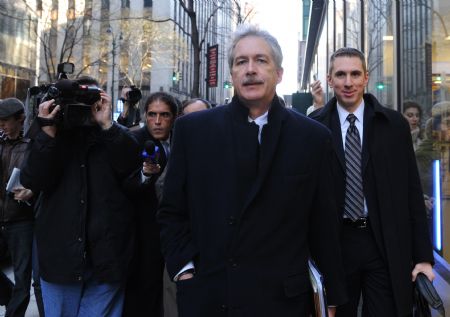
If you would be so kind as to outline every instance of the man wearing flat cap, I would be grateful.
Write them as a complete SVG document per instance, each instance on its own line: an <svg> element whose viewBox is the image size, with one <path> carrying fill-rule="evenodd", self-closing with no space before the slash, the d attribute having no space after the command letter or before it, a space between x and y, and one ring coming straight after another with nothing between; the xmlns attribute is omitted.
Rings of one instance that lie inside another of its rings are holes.
<svg viewBox="0 0 450 317"><path fill-rule="evenodd" d="M15 98L8 98L0 101L0 127L4 136L0 141L0 151L1 155L0 176L3 186L0 186L0 239L4 240L11 255L14 273L14 285L12 295L6 306L6 317L24 317L30 298L31 271L31 262L33 231L33 211L31 199L33 194L30 190L25 188L18 183L7 191L5 186L10 179L14 168L20 169L23 160L30 140L23 137L23 126L25 118L23 102Z"/></svg>

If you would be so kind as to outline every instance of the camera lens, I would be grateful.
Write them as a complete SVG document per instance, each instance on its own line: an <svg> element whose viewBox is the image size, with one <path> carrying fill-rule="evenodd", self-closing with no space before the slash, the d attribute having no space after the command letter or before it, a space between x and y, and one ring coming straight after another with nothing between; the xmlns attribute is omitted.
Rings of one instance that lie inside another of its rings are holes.
<svg viewBox="0 0 450 317"><path fill-rule="evenodd" d="M50 98L53 99L59 96L60 92L59 89L54 86L50 86L47 93Z"/></svg>

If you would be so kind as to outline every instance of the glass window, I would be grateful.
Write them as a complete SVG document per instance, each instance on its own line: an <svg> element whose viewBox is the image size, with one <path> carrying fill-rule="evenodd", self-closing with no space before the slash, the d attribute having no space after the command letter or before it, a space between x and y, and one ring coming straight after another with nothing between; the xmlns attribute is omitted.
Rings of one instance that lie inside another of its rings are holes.
<svg viewBox="0 0 450 317"><path fill-rule="evenodd" d="M367 64L369 75L368 91L377 97L381 103L390 108L397 108L394 104L392 91L394 87L393 83L394 67L394 44L393 11L394 1L390 0L370 0L366 8L367 22L366 34L367 42L366 52Z"/></svg>
<svg viewBox="0 0 450 317"><path fill-rule="evenodd" d="M344 1L338 0L333 2L335 10L335 39L336 49L343 47L344 47Z"/></svg>
<svg viewBox="0 0 450 317"><path fill-rule="evenodd" d="M420 170L422 178L431 181L423 183L425 193L439 201L430 212L432 226L434 230L433 240L435 248L443 255L446 260L450 262L450 236L447 232L450 228L450 186L450 37L448 33L450 25L450 2L446 0L433 0L431 7L431 43L429 44L431 72L428 71L428 81L432 104L431 109L428 113L432 116L422 124L423 134L421 135L423 139L421 145L416 153L419 163L424 167ZM439 185L441 191L437 190Z"/></svg>
<svg viewBox="0 0 450 317"><path fill-rule="evenodd" d="M450 229L450 218L446 215L450 214L450 43L450 38L448 31L450 16L450 2L446 0L433 0L428 2L416 1L406 1L401 3L402 26L401 31L402 49L400 58L402 62L402 96L403 100L402 111L410 126L418 168L423 190L430 232L434 247L448 262L450 258L450 235L445 231Z"/></svg>
<svg viewBox="0 0 450 317"><path fill-rule="evenodd" d="M327 49L327 38L326 33L322 36L321 36L319 41L316 58L316 63L315 63L312 76L310 80L311 84L315 79L320 79L322 88L325 91L327 84L327 66L328 62ZM323 32L327 31L327 23L326 21L323 27Z"/></svg>
<svg viewBox="0 0 450 317"><path fill-rule="evenodd" d="M346 46L361 49L361 13L360 0L348 0L345 2L346 8Z"/></svg>

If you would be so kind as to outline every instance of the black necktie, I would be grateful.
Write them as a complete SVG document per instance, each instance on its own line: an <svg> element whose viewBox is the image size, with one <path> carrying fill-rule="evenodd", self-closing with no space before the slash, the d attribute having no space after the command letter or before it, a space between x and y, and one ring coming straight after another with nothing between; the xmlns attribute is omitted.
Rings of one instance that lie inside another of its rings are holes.
<svg viewBox="0 0 450 317"><path fill-rule="evenodd" d="M169 160L170 152L170 146L168 141L161 141L162 146L163 146L167 161Z"/></svg>
<svg viewBox="0 0 450 317"><path fill-rule="evenodd" d="M346 119L351 123L346 133L345 148L346 174L346 188L344 212L346 216L353 220L357 220L359 218L364 216L364 202L362 178L361 167L361 145L359 132L355 125L356 116L350 113Z"/></svg>

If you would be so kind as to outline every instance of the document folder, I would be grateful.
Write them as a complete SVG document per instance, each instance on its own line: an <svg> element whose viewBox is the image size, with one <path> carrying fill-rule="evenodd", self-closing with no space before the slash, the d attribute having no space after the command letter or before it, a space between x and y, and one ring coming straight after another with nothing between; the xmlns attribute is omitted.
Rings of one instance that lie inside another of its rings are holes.
<svg viewBox="0 0 450 317"><path fill-rule="evenodd" d="M24 187L20 184L20 169L16 168L13 168L13 170L7 184L6 189L7 192L11 192L16 188Z"/></svg>
<svg viewBox="0 0 450 317"><path fill-rule="evenodd" d="M442 300L436 290L432 283L425 274L419 273L416 278L415 285L415 290L414 307L413 316L431 316L431 313L429 307L430 306L435 310L439 312L440 316L445 317L445 309Z"/></svg>
<svg viewBox="0 0 450 317"><path fill-rule="evenodd" d="M315 317L328 317L328 309L326 299L326 294L325 287L323 283L323 277L314 262L310 258L308 261L309 274L312 287L313 291L314 303Z"/></svg>

